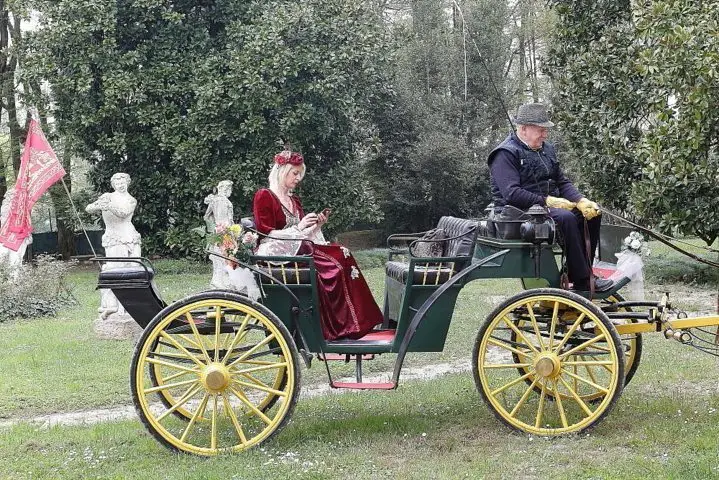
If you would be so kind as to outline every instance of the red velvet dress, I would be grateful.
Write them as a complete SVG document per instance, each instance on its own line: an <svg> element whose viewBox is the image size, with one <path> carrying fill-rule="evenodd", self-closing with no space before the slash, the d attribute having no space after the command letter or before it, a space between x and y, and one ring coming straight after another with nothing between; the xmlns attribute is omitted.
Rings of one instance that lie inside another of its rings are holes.
<svg viewBox="0 0 719 480"><path fill-rule="evenodd" d="M370 290L353 257L348 249L338 244L309 244L316 268L321 324L324 337L328 340L334 340L340 338L361 338L383 321L383 316L372 295ZM304 215L301 203L296 196L291 197L293 202L293 213L287 210L269 189L261 189L254 195L253 210L256 229L263 234L268 234L273 230L294 227Z"/></svg>

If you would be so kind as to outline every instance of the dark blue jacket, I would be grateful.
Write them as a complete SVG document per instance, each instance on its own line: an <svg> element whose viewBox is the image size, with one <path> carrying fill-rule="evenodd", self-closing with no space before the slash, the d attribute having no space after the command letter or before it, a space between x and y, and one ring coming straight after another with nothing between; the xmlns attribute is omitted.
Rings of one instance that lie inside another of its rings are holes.
<svg viewBox="0 0 719 480"><path fill-rule="evenodd" d="M488 160L490 171L491 192L495 206L513 205L518 208L525 210L535 204L545 205L546 197L550 195L563 198L575 202L583 197L563 173L556 158L556 152L553 145L545 142L539 150L532 150L525 144L512 132L505 140L490 153Z"/></svg>

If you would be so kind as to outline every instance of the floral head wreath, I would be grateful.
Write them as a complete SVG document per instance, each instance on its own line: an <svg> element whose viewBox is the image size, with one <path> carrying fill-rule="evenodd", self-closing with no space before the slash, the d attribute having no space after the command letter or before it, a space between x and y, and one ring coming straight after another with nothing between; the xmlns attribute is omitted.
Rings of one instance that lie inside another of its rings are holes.
<svg viewBox="0 0 719 480"><path fill-rule="evenodd" d="M305 162L303 156L299 153L288 150L284 150L274 156L275 163L281 166L283 165L290 164L297 166L301 165Z"/></svg>

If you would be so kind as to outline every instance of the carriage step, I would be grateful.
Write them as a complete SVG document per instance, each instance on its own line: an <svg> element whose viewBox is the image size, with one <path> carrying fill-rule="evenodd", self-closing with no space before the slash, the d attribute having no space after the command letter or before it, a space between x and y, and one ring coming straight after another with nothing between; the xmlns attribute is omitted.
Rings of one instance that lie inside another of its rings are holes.
<svg viewBox="0 0 719 480"><path fill-rule="evenodd" d="M356 360L357 356L356 354L340 354L329 353L325 354L317 354L319 361L343 361L348 362L351 360ZM373 360L375 356L374 354L364 354L360 356L362 360Z"/></svg>
<svg viewBox="0 0 719 480"><path fill-rule="evenodd" d="M397 385L395 382L379 383L371 383L349 382L336 382L334 381L330 384L332 388L345 389L368 390L390 390L395 389Z"/></svg>

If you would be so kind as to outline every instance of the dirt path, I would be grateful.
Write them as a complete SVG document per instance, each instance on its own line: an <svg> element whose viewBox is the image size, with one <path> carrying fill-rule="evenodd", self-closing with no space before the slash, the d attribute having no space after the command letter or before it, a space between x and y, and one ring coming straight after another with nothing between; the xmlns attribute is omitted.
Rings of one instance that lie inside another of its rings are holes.
<svg viewBox="0 0 719 480"><path fill-rule="evenodd" d="M64 426L81 425L86 425L104 422L113 422L136 418L138 418L133 405L126 405L117 407L70 412L63 412L24 418L12 418L0 421L0 428L8 428L20 423L27 423L39 426L43 428L48 428L58 425ZM469 361L429 365L421 367L402 369L401 382L412 380L425 381L452 373L465 372L470 370ZM323 395L356 393L356 390L340 390L331 388L326 384L309 386L301 391L300 398L310 398ZM388 382L392 372L383 372L382 374L364 377L364 382ZM338 381L351 382L356 381L352 378L343 378Z"/></svg>

